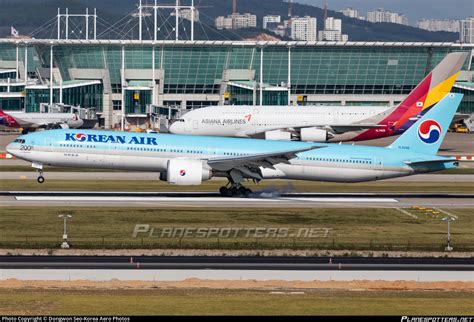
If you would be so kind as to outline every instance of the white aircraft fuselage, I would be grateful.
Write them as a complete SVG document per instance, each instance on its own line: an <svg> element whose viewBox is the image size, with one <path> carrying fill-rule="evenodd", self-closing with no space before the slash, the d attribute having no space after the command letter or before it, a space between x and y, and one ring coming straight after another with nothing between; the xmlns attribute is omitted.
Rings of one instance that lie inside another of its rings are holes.
<svg viewBox="0 0 474 322"><path fill-rule="evenodd" d="M191 111L183 115L180 119L174 120L169 129L170 133L176 134L236 137L247 137L273 139L278 140L293 139L297 135L304 135L303 129L312 129L316 136L320 136L322 140L307 140L311 141L326 141L326 136L331 127L344 126L369 123L378 123L380 119L389 115L391 108L387 107L373 106L369 107L365 106L211 106ZM301 129L292 133L291 129ZM281 129L288 130L282 133Z"/></svg>

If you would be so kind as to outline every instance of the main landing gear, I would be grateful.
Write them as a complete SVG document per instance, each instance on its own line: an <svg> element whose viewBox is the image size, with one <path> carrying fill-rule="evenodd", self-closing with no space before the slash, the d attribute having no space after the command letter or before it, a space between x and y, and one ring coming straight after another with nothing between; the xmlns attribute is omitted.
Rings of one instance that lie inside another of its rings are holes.
<svg viewBox="0 0 474 322"><path fill-rule="evenodd" d="M244 179L242 175L239 171L232 170L226 175L229 180L227 185L220 188L219 191L222 197L240 197L247 198L252 194L252 190L249 189L243 186L241 183Z"/></svg>
<svg viewBox="0 0 474 322"><path fill-rule="evenodd" d="M249 197L251 193L252 195L252 190L249 189L239 184L233 183L229 186L231 187L224 186L219 189L221 196L226 197Z"/></svg>

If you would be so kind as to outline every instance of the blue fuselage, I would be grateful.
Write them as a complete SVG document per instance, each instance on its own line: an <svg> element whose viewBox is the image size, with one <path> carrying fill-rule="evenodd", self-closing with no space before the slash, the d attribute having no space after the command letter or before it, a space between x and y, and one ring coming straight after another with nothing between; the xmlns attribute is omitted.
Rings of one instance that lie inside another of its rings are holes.
<svg viewBox="0 0 474 322"><path fill-rule="evenodd" d="M176 159L207 160L215 158L235 157L312 147L320 148L300 153L287 164L283 163L277 164L273 169L262 167L263 179L276 178L344 182L360 182L405 176L413 174L437 171L456 167L456 162L444 162L412 165L409 161L420 161L446 158L383 147L357 146L341 144L322 144L307 142L273 141L250 139L210 137L162 134L150 134L123 132L82 130L50 130L21 136L7 147L8 152L19 158L41 165L48 165L52 166L161 172L166 170L168 160ZM215 172L213 176L224 176L227 174Z"/></svg>

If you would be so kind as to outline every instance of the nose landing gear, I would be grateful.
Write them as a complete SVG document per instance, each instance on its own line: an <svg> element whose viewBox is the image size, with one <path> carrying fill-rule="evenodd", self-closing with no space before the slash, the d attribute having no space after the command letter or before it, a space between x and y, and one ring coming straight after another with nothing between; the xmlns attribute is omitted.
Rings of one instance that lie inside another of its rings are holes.
<svg viewBox="0 0 474 322"><path fill-rule="evenodd" d="M43 164L34 162L32 164L33 169L34 167L38 173L38 175L37 182L41 184L42 183L46 180L45 179L43 176Z"/></svg>
<svg viewBox="0 0 474 322"><path fill-rule="evenodd" d="M38 173L39 175L37 179L37 182L41 184L45 181L45 178L43 176L43 172L42 170L38 170Z"/></svg>

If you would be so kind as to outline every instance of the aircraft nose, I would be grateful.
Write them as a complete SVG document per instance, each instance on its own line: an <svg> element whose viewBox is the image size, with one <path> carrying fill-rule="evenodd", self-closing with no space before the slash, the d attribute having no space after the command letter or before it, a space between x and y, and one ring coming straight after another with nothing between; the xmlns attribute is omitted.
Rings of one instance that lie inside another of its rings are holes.
<svg viewBox="0 0 474 322"><path fill-rule="evenodd" d="M180 122L176 122L172 123L169 127L169 132L173 134L180 134Z"/></svg>
<svg viewBox="0 0 474 322"><path fill-rule="evenodd" d="M15 144L11 143L7 145L6 148L6 152L10 154L15 156L15 152L14 145Z"/></svg>

